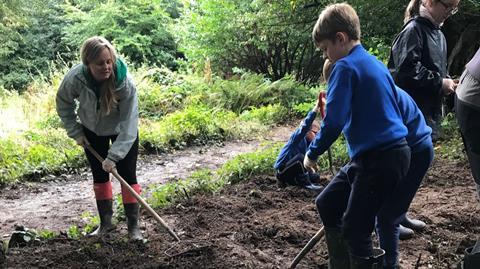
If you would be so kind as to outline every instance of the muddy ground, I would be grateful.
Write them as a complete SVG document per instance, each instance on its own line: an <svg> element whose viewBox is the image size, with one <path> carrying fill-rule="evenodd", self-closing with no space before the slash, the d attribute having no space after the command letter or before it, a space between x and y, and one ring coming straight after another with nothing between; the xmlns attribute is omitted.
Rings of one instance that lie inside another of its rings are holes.
<svg viewBox="0 0 480 269"><path fill-rule="evenodd" d="M109 238L72 240L62 236L27 247L9 249L3 267L8 268L286 268L296 255L321 226L314 205L315 193L294 187L278 188L272 175L265 175L228 187L216 194L195 197L156 212L176 231L182 242L175 242L172 237L143 211L142 228L148 242L144 244L127 242L125 223L119 223L117 231ZM427 229L412 239L401 242L401 265L405 268L454 268L461 257L464 248L473 244L480 230L479 211L471 176L466 163L436 158L415 199L409 215L424 220L428 225ZM69 227L65 219L58 221L62 211L70 211L66 204L63 209L59 207L54 214L45 214L40 220L33 217L24 222L20 214L13 221L5 222L4 214L1 210L1 231L4 236L12 231L14 223L37 228L55 223L54 227ZM36 199L45 203L42 207L49 208L50 201L55 200L55 194L39 199L45 192L37 185L38 192L32 191L30 187L0 190L0 203ZM297 268L326 268L327 253L325 243L321 242L305 257ZM80 199L82 203L93 205L83 210L94 211L93 196ZM147 163L153 168L161 160ZM328 178L329 174L323 174L322 178ZM81 214L81 209L76 209L76 213ZM50 183L43 183L47 189ZM252 140L246 144L256 144ZM229 154L233 154L233 150L228 150Z"/></svg>

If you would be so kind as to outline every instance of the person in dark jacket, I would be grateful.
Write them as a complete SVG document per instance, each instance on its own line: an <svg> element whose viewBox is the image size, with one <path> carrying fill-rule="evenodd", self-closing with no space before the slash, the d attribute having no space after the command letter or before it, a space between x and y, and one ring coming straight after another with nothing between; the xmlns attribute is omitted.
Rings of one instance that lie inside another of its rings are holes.
<svg viewBox="0 0 480 269"><path fill-rule="evenodd" d="M441 116L442 97L452 94L456 87L456 83L447 76L447 46L445 37L440 28L446 19L457 12L459 0L411 0L405 13L405 24L393 43L389 60L388 67L397 85L411 95L422 112L428 124L432 129L432 138L435 142L439 136Z"/></svg>
<svg viewBox="0 0 480 269"><path fill-rule="evenodd" d="M312 173L307 172L303 165L303 160L309 145L319 130L319 124L314 120L319 112L322 100L319 98L313 110L309 112L298 128L293 132L288 141L281 150L274 165L274 169L276 170L276 175L279 186L283 187L286 185L294 185L317 191L321 191L324 187L312 183L319 181L319 174L314 172Z"/></svg>
<svg viewBox="0 0 480 269"><path fill-rule="evenodd" d="M480 197L480 47L473 58L468 62L464 71L460 79L460 83L456 91L456 100L455 104L457 120L469 162L476 188L478 197ZM465 256L459 268L467 269L480 268L480 239L477 239L476 245L465 250Z"/></svg>

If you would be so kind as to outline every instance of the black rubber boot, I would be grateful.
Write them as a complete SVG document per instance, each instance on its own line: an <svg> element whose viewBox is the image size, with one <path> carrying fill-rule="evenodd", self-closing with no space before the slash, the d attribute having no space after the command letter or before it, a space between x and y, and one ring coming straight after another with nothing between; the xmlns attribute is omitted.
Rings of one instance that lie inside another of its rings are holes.
<svg viewBox="0 0 480 269"><path fill-rule="evenodd" d="M308 173L305 173L298 175L295 179L296 184L294 184L304 188L315 191L319 193L324 189L324 187L320 185L313 184L310 180L309 174Z"/></svg>
<svg viewBox="0 0 480 269"><path fill-rule="evenodd" d="M100 224L98 228L96 230L86 236L101 236L106 234L115 229L115 227L112 223L112 218L113 212L112 205L113 207L112 200L96 200L98 212L99 212Z"/></svg>
<svg viewBox="0 0 480 269"><path fill-rule="evenodd" d="M287 183L283 177L277 172L276 171L277 186L280 188L285 188L287 185Z"/></svg>
<svg viewBox="0 0 480 269"><path fill-rule="evenodd" d="M480 253L472 253L472 251L473 247L468 247L470 248L465 249L464 253L465 255L463 261L460 262L457 267L459 269L476 269L480 268Z"/></svg>
<svg viewBox="0 0 480 269"><path fill-rule="evenodd" d="M383 265L383 256L385 255L385 251L382 249L378 248L374 248L373 251L373 255L370 257L359 257L352 255L350 257L350 262L351 266L350 269L381 269L383 268L382 263Z"/></svg>
<svg viewBox="0 0 480 269"><path fill-rule="evenodd" d="M327 246L329 258L328 263L328 269L350 269L350 258L346 243L341 233L340 229L332 228L325 228L325 235Z"/></svg>
<svg viewBox="0 0 480 269"><path fill-rule="evenodd" d="M124 204L125 212L127 220L127 225L129 237L132 240L143 240L143 237L140 231L138 222L139 218L139 207L138 203L131 203L127 204Z"/></svg>
<svg viewBox="0 0 480 269"><path fill-rule="evenodd" d="M404 225L399 225L399 238L400 240L404 240L412 238L415 232L411 229L403 226Z"/></svg>
<svg viewBox="0 0 480 269"><path fill-rule="evenodd" d="M404 220L399 224L404 225L402 226L406 227L418 232L424 230L426 227L426 223L420 220L416 219L410 219L409 217L405 216Z"/></svg>

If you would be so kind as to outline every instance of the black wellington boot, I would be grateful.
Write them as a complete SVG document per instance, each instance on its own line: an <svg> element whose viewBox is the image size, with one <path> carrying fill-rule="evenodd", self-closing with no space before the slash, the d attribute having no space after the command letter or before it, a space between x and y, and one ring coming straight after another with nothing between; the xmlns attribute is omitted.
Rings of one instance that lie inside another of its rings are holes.
<svg viewBox="0 0 480 269"><path fill-rule="evenodd" d="M102 236L115 229L115 227L112 223L112 218L113 212L112 205L113 207L112 200L96 200L98 212L99 212L100 224L98 228L96 230L86 236Z"/></svg>
<svg viewBox="0 0 480 269"><path fill-rule="evenodd" d="M346 243L341 233L340 229L334 228L325 228L325 235L327 246L329 258L328 263L328 269L350 269L350 258Z"/></svg>
<svg viewBox="0 0 480 269"><path fill-rule="evenodd" d="M378 248L374 248L373 251L373 255L369 257L359 257L352 255L350 257L350 262L351 266L350 269L382 269L383 267L383 256L385 255L385 251L382 249Z"/></svg>
<svg viewBox="0 0 480 269"><path fill-rule="evenodd" d="M399 239L401 240L405 240L409 239L413 237L415 232L411 229L403 226L404 225L399 225Z"/></svg>
<svg viewBox="0 0 480 269"><path fill-rule="evenodd" d="M407 216L405 216L404 220L399 224L404 225L402 226L406 227L418 232L424 230L426 227L426 223L420 220L416 219L412 219Z"/></svg>
<svg viewBox="0 0 480 269"><path fill-rule="evenodd" d="M464 253L465 255L463 261L458 264L457 268L460 269L475 269L480 268L480 253L472 253L472 251L473 247L468 247L470 248L465 249Z"/></svg>
<svg viewBox="0 0 480 269"><path fill-rule="evenodd" d="M139 218L139 207L138 203L131 203L127 204L124 204L125 213L127 218L127 225L129 237L130 239L135 241L139 240L143 240L143 237L140 231L138 222Z"/></svg>
<svg viewBox="0 0 480 269"><path fill-rule="evenodd" d="M294 184L304 188L315 191L315 192L320 193L324 188L323 186L314 184L310 181L310 178L308 173L304 173L295 177L296 184Z"/></svg>

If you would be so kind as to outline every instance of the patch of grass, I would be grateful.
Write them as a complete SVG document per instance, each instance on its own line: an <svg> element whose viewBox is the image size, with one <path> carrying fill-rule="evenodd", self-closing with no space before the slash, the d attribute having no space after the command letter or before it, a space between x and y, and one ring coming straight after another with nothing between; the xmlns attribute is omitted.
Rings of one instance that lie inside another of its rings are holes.
<svg viewBox="0 0 480 269"><path fill-rule="evenodd" d="M66 136L63 130L51 129L46 130L34 130L25 132L20 136L9 138L0 139L0 185L13 182L21 178L33 178L58 171L65 171L70 168L74 167L78 167L85 164L85 160L81 148L75 145L74 141Z"/></svg>
<svg viewBox="0 0 480 269"><path fill-rule="evenodd" d="M161 68L143 69L132 71L137 83L141 119L140 124L140 140L144 148L160 151L182 148L191 145L207 144L232 139L250 138L267 130L269 125L283 122L292 115L292 108L315 99L318 88L309 88L297 82L291 76L273 82L261 75L244 72L240 72L228 81L218 77L208 80L201 76L190 74L179 74ZM22 95L0 88L0 185L43 176L48 173L56 173L86 164L85 158L81 148L75 145L74 141L66 136L55 110L55 95L64 75L69 70L66 66L62 69L54 70L50 81L35 80Z"/></svg>
<svg viewBox="0 0 480 269"><path fill-rule="evenodd" d="M214 110L204 106L190 106L181 111L178 111L170 114L158 121L153 121L143 120L140 130L140 135L144 144L147 148L153 148L163 150L183 148L188 145L204 143L208 141L215 141L224 140L229 131L228 124L235 121L236 115L231 112L220 110Z"/></svg>
<svg viewBox="0 0 480 269"><path fill-rule="evenodd" d="M38 234L38 238L42 240L48 240L54 238L58 236L58 233L57 233L53 231L46 230L42 230L37 233Z"/></svg>
<svg viewBox="0 0 480 269"><path fill-rule="evenodd" d="M224 164L216 173L220 181L226 182L230 184L235 184L256 175L267 174L273 174L273 167L280 148L280 144L276 144L275 146L267 147L266 149L257 151L250 153L241 154Z"/></svg>
<svg viewBox="0 0 480 269"><path fill-rule="evenodd" d="M273 124L285 122L288 117L288 110L284 107L279 104L270 105L258 108L253 108L249 110L243 112L239 117L240 120L245 121L258 121L262 124L267 125L273 125Z"/></svg>
<svg viewBox="0 0 480 269"><path fill-rule="evenodd" d="M463 142L458 127L457 121L455 115L452 113L448 113L446 117L443 118L441 125L441 129L442 135L440 140L436 143L435 148L435 154L444 158L451 160L462 161L466 161L467 157L464 148Z"/></svg>
<svg viewBox="0 0 480 269"><path fill-rule="evenodd" d="M151 195L148 199L149 204L153 207L162 207L170 205L181 200L190 199L191 196L199 194L212 193L216 192L228 184L235 184L259 175L274 175L273 165L283 144L284 143L277 143L264 146L255 152L241 154L226 162L222 167L215 171L209 170L200 170L193 173L190 177L174 182L169 182L164 184L153 186L151 190ZM332 145L332 157L337 170L342 165L348 160L348 156L344 138L342 137ZM321 168L326 171L329 169L327 153L321 155L318 161Z"/></svg>
<svg viewBox="0 0 480 269"><path fill-rule="evenodd" d="M210 144L235 138L245 138L266 129L265 124L260 122L262 120L270 122L277 120L274 114L283 108L273 106L264 110L260 109L252 116L243 120L238 117L235 113L221 109L213 109L203 105L194 105L187 107L183 110L172 113L158 121L142 120L140 128L140 134L142 146L149 150L156 150L162 152L186 147L192 145L197 145Z"/></svg>
<svg viewBox="0 0 480 269"><path fill-rule="evenodd" d="M188 92L184 88L177 86L171 86L169 85L165 86L158 84L149 83L149 84L139 88L138 92L139 104L139 112L141 117L153 119L159 119L164 116L168 114L176 111L181 109L185 106L184 101L187 96Z"/></svg>
<svg viewBox="0 0 480 269"><path fill-rule="evenodd" d="M250 153L241 154L225 163L221 168L216 171L205 169L194 172L191 176L185 179L174 182L158 185L152 189L152 195L148 198L149 204L153 207L163 207L198 194L213 193L217 191L227 184L234 184L250 178L251 176L273 172L273 165L280 147L279 143L274 145L270 145L263 149Z"/></svg>
<svg viewBox="0 0 480 269"><path fill-rule="evenodd" d="M67 237L73 239L77 240L78 239L82 236L81 230L78 226L74 225L73 225L69 227L67 231Z"/></svg>

